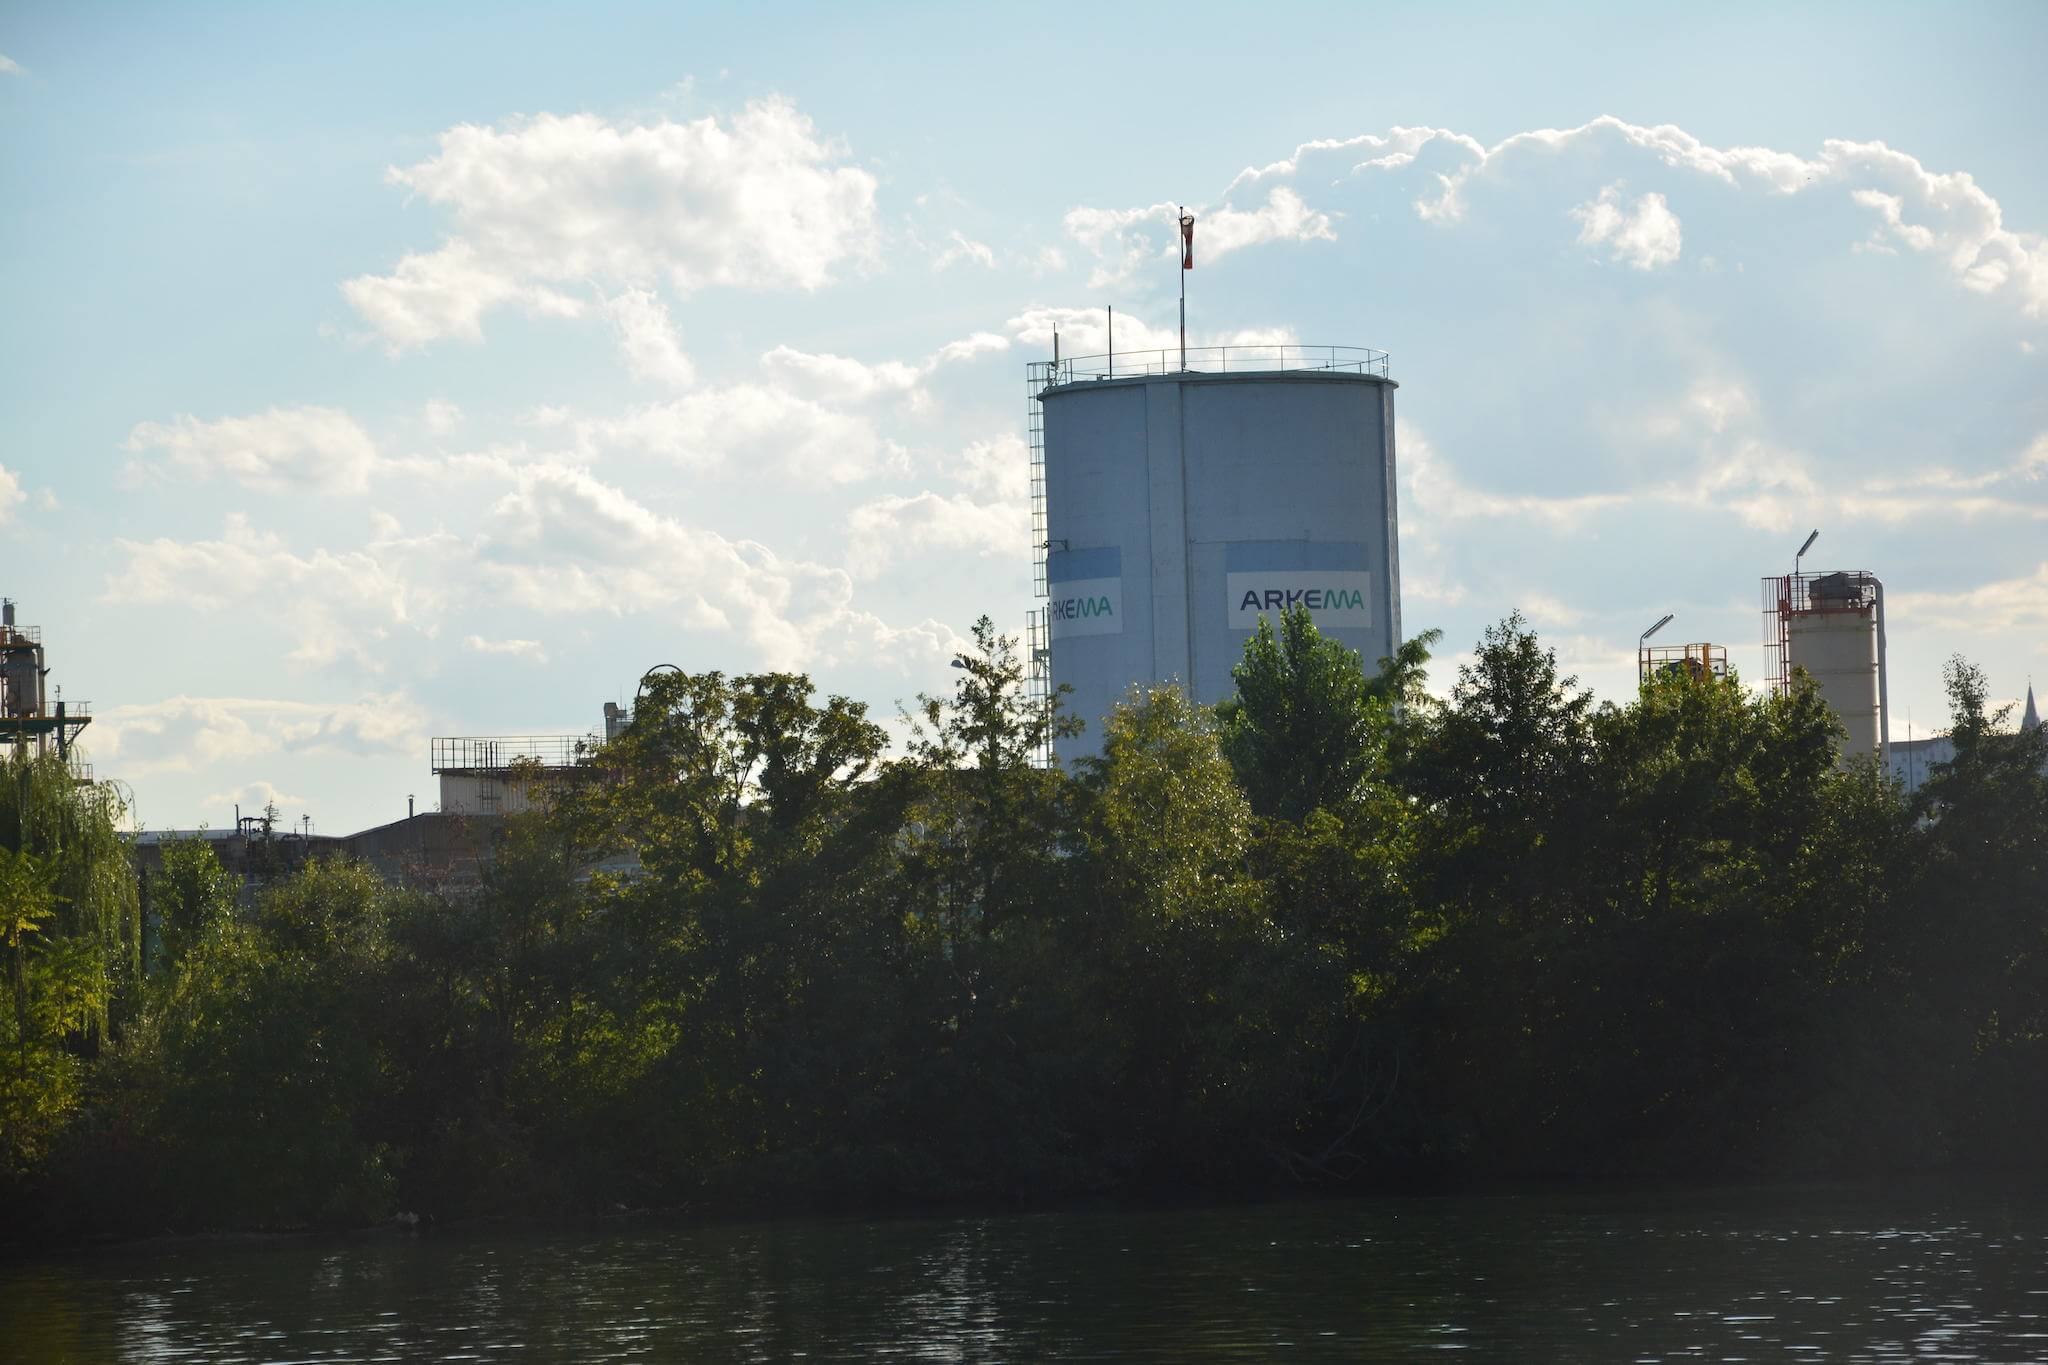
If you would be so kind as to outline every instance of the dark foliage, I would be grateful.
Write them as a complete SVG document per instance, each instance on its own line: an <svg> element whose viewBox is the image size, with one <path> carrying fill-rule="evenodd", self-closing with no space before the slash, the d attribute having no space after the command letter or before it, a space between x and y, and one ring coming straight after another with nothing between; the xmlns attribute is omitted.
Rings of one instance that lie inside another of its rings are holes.
<svg viewBox="0 0 2048 1365"><path fill-rule="evenodd" d="M1234 701L1212 716L1169 687L1137 691L1105 724L1099 755L1069 775L1031 760L1069 722L1024 695L1022 665L984 620L950 698L920 698L900 757L859 707L791 675L658 675L594 781L507 826L478 895L404 892L342 862L309 866L245 899L200 843L170 849L154 888L147 956L105 789L75 788L57 765L15 764L0 792L1 963L10 991L0 1046L0 1223L24 1233L353 1224L391 1215L1038 1198L1092 1191L1569 1174L1806 1174L2043 1164L2048 1084L2048 740L1988 712L1981 674L1951 667L1957 757L1910 802L1871 765L1838 768L1836 724L1811 687L1762 698L1731 682L1659 679L1627 706L1595 706L1516 616L1488 632L1444 702L1419 689L1429 636L1367 673L1298 614L1252 640Z"/></svg>

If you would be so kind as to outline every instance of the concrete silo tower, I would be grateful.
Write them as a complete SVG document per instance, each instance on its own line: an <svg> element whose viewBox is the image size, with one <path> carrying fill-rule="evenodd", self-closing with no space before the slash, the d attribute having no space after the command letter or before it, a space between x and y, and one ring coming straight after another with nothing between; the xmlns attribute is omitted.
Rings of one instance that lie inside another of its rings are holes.
<svg viewBox="0 0 2048 1365"><path fill-rule="evenodd" d="M1795 670L1809 674L1847 732L1840 754L1844 762L1870 754L1884 764L1888 745L1887 680L1882 582L1872 572L1856 570L1801 573L1764 579L1765 638L1769 685L1779 690L1790 688Z"/></svg>
<svg viewBox="0 0 2048 1365"><path fill-rule="evenodd" d="M1088 723L1087 733L1060 745L1062 761L1098 750L1101 719L1133 684L1177 680L1202 704L1221 701L1234 691L1231 673L1259 619L1296 604L1307 606L1320 628L1360 654L1367 669L1395 651L1400 635L1393 383L1385 352L1335 347L1221 347L1083 358L1031 365L1034 534L1040 553L1038 586L1047 603L1033 630L1033 657L1050 685L1071 687L1068 708Z"/></svg>

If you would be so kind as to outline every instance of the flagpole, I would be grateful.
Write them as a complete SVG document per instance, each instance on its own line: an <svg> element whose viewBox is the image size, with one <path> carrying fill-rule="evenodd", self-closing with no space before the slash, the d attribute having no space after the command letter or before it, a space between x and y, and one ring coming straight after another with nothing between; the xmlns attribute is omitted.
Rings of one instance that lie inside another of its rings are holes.
<svg viewBox="0 0 2048 1365"><path fill-rule="evenodd" d="M1180 317L1179 321L1180 371L1186 372L1186 340L1185 317L1186 291L1186 246L1185 205L1180 205L1178 225L1183 233L1183 267L1180 271Z"/></svg>

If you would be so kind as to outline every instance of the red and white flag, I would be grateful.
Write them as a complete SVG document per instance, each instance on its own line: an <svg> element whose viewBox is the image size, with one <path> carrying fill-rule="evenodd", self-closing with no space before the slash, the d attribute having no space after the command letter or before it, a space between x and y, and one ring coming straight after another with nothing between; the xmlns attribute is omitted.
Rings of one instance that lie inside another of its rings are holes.
<svg viewBox="0 0 2048 1365"><path fill-rule="evenodd" d="M1191 270L1193 266L1193 238L1195 219L1193 215L1183 214L1180 219L1180 226L1182 241L1182 270Z"/></svg>

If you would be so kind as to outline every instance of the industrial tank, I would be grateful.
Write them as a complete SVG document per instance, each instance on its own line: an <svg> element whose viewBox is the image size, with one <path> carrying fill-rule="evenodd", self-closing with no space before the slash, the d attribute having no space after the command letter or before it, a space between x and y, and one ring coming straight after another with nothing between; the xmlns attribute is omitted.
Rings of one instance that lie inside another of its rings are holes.
<svg viewBox="0 0 2048 1365"><path fill-rule="evenodd" d="M1845 730L1840 756L1843 764L1868 755L1887 762L1886 679L1883 591L1881 582L1867 570L1793 574L1765 579L1766 642L1771 684L1779 690L1789 689L1798 670L1811 676Z"/></svg>
<svg viewBox="0 0 2048 1365"><path fill-rule="evenodd" d="M1400 638L1393 393L1385 352L1291 347L1250 356L1240 350L1116 358L1117 372L1096 359L1033 367L1042 416L1041 525L1050 683L1072 689L1066 705L1088 723L1087 732L1057 746L1063 762L1099 749L1100 721L1136 682L1179 681L1199 703L1216 703L1234 692L1231 671L1259 620L1305 604L1321 630L1360 654L1368 670L1393 652Z"/></svg>

